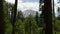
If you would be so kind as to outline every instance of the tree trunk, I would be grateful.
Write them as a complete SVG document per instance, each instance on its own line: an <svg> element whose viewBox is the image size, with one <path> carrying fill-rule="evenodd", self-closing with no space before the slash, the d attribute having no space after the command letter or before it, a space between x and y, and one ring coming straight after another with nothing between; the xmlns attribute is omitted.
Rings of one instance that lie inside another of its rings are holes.
<svg viewBox="0 0 60 34"><path fill-rule="evenodd" d="M51 6L51 0L44 0L44 12L43 10L44 14L44 18L45 28L45 34L52 34L52 6L51 8L52 4Z"/></svg>
<svg viewBox="0 0 60 34"><path fill-rule="evenodd" d="M53 11L54 23L54 33L56 34L56 20L54 8L54 0L53 1Z"/></svg>
<svg viewBox="0 0 60 34"><path fill-rule="evenodd" d="M0 34L4 34L4 17L3 6L3 0L0 0Z"/></svg>
<svg viewBox="0 0 60 34"><path fill-rule="evenodd" d="M12 29L12 34L15 34L15 25L16 19L17 7L17 1L19 0L15 0L15 2L13 14L14 15L13 18Z"/></svg>

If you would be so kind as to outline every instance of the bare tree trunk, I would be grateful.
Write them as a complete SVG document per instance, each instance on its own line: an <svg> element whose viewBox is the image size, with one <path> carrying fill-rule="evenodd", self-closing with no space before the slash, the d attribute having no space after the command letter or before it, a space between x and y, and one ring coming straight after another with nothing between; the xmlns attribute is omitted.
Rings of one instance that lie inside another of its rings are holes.
<svg viewBox="0 0 60 34"><path fill-rule="evenodd" d="M52 34L52 6L51 8L52 4L51 6L51 0L44 0L44 17L45 29L45 34Z"/></svg>
<svg viewBox="0 0 60 34"><path fill-rule="evenodd" d="M0 34L4 34L4 17L3 6L3 0L0 0Z"/></svg>
<svg viewBox="0 0 60 34"><path fill-rule="evenodd" d="M12 34L15 34L15 25L16 19L17 7L17 1L19 0L15 0L15 2L13 14L14 15L13 18L12 29Z"/></svg>

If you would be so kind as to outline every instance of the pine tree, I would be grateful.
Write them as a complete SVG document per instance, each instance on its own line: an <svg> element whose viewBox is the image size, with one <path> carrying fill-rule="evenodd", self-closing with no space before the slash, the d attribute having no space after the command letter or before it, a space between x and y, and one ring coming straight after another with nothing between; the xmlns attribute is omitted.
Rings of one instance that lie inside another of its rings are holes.
<svg viewBox="0 0 60 34"><path fill-rule="evenodd" d="M36 19L37 26L39 24L38 20L39 16L38 17L38 12L36 12L35 21Z"/></svg>
<svg viewBox="0 0 60 34"><path fill-rule="evenodd" d="M43 27L44 23L44 16L41 12L39 19L39 27Z"/></svg>
<svg viewBox="0 0 60 34"><path fill-rule="evenodd" d="M13 17L12 28L12 34L15 34L15 28L14 30L16 19L17 8L17 4L18 0L15 0L15 2L13 14L14 16Z"/></svg>
<svg viewBox="0 0 60 34"><path fill-rule="evenodd" d="M18 14L17 18L22 20L23 22L24 18L22 11L19 11Z"/></svg>

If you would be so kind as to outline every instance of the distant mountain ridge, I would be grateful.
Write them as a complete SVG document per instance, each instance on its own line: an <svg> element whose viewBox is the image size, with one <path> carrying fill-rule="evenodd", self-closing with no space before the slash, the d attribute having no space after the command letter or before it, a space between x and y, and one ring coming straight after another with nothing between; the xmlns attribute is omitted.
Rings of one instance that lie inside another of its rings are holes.
<svg viewBox="0 0 60 34"><path fill-rule="evenodd" d="M35 16L36 15L36 11L29 9L24 11L23 12L23 16L26 17L30 15Z"/></svg>

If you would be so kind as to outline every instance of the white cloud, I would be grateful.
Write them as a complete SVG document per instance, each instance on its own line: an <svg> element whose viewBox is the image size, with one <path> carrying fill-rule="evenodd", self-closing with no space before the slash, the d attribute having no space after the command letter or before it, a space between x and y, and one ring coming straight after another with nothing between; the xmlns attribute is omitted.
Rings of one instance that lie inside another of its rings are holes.
<svg viewBox="0 0 60 34"><path fill-rule="evenodd" d="M38 2L18 2L18 7L20 10L33 9L33 10L37 10L38 11L38 8L39 8L39 3ZM20 1L20 0L19 0ZM21 1L22 1L22 0Z"/></svg>
<svg viewBox="0 0 60 34"><path fill-rule="evenodd" d="M38 11L39 9L39 2L22 2L22 0L18 0L18 9L21 10L32 9ZM12 3L14 4L15 0L6 0L7 2Z"/></svg>
<svg viewBox="0 0 60 34"><path fill-rule="evenodd" d="M35 2L37 3L30 2L32 3L27 2L25 3L18 3L18 8L20 8L22 10L29 9L38 10L39 7L39 3Z"/></svg>
<svg viewBox="0 0 60 34"><path fill-rule="evenodd" d="M55 9L55 13L57 17L58 15L58 10L57 12L58 8L59 6L60 8L60 4L59 2L58 4L59 0L54 0Z"/></svg>
<svg viewBox="0 0 60 34"><path fill-rule="evenodd" d="M14 0L4 0L10 3L14 3L16 1Z"/></svg>

